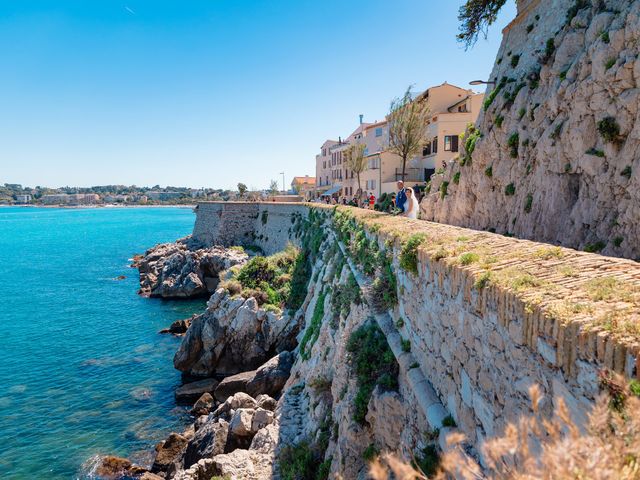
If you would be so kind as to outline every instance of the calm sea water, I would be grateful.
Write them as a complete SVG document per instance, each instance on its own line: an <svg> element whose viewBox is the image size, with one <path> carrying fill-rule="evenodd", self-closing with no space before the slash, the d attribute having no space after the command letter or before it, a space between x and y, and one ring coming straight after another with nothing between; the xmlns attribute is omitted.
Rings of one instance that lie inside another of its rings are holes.
<svg viewBox="0 0 640 480"><path fill-rule="evenodd" d="M81 209L0 208L0 326L2 330L0 355L0 479L62 479L85 478L88 470L81 465L92 456L111 453L148 461L151 448L169 432L184 425L186 412L174 404L173 391L179 383L179 373L172 368L172 359L180 339L157 334L158 330L203 308L203 302L166 301L137 297L138 280L137 271L128 267L132 256L157 243L172 241L191 232L194 216L190 209L161 208L153 209Z"/></svg>

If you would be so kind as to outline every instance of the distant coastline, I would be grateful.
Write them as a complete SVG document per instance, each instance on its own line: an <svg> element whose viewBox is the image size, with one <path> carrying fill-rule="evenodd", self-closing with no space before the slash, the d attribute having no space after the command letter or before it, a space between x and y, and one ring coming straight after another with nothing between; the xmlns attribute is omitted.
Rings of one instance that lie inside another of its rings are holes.
<svg viewBox="0 0 640 480"><path fill-rule="evenodd" d="M85 205L64 205L66 204L52 205L26 204L15 205L17 204L8 204L6 205L0 204L0 207L19 208L52 208L75 209L99 209L103 208L114 209L150 208L173 208L192 209L196 207L196 204L165 205L129 205L107 204Z"/></svg>

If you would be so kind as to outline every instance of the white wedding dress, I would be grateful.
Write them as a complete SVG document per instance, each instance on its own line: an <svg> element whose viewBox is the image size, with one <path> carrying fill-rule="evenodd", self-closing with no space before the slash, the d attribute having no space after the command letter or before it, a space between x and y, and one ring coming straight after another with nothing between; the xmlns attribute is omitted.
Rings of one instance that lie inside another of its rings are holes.
<svg viewBox="0 0 640 480"><path fill-rule="evenodd" d="M407 205L408 209L405 211L404 215L408 218L413 219L417 219L418 209L418 203L416 198L414 194L413 194L408 198L407 199Z"/></svg>

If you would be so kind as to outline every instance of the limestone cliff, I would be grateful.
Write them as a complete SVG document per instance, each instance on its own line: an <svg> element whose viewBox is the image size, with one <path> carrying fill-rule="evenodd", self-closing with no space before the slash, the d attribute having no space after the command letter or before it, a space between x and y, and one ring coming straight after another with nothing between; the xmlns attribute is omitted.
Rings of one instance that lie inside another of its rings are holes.
<svg viewBox="0 0 640 480"><path fill-rule="evenodd" d="M535 0L519 3L519 15L506 29L491 78L495 83L487 92L485 108L478 121L478 132L469 131L463 142L467 150L442 173L434 176L429 193L420 205L423 219L490 231L633 259L640 258L640 92L640 60L638 56L640 33L640 2L636 0Z"/></svg>

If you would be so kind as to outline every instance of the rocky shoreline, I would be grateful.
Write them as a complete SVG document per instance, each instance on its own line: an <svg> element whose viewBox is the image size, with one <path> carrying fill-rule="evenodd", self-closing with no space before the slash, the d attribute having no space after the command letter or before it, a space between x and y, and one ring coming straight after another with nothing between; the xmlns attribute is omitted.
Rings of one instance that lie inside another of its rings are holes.
<svg viewBox="0 0 640 480"><path fill-rule="evenodd" d="M289 313L262 308L256 298L234 295L218 285L228 272L245 264L250 257L240 248L203 247L187 237L174 242L158 245L135 257L132 266L140 272L140 295L170 299L185 299L211 295L205 311L189 319L179 320L159 332L182 336L182 341L174 359L174 366L183 373L184 384L175 391L176 403L192 405L190 412L194 421L182 432L174 432L155 446L155 461L148 467L139 466L124 458L106 455L93 467L92 476L107 480L134 478L144 480L172 479L183 480L208 480L216 474L229 478L271 478L279 436L279 419L278 400L289 377L295 357L291 350L297 345L296 336L300 330L301 316L293 318Z"/></svg>

